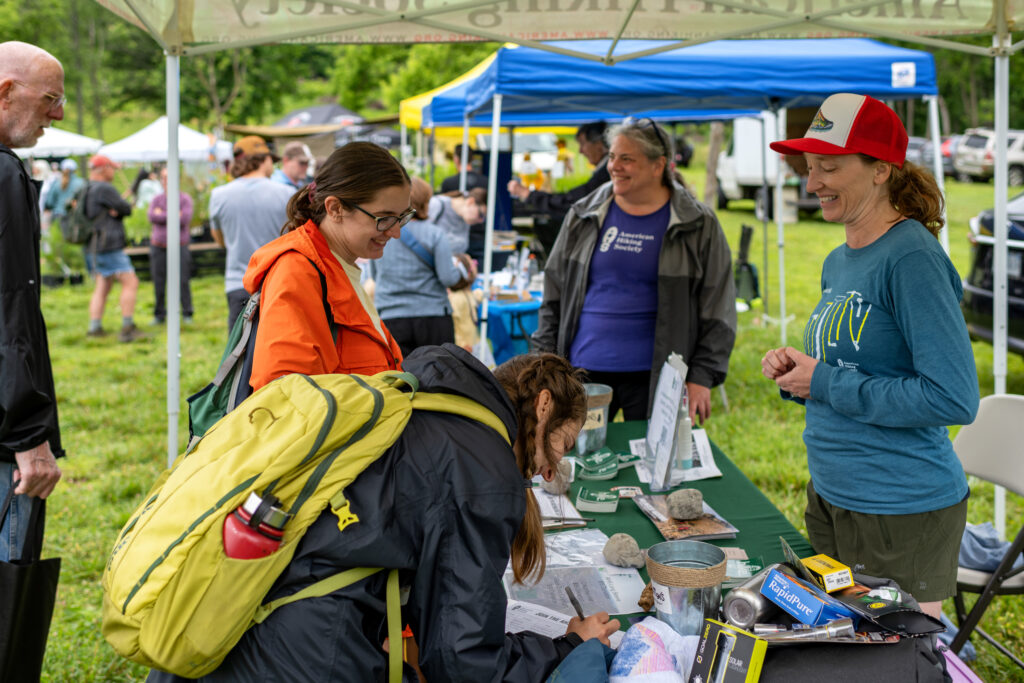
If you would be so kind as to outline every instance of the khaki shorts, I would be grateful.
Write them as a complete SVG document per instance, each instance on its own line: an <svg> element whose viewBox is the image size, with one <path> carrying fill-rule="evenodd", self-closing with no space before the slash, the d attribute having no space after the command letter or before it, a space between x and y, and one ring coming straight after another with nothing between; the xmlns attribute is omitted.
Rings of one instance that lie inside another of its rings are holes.
<svg viewBox="0 0 1024 683"><path fill-rule="evenodd" d="M823 553L864 574L893 579L919 602L936 602L955 594L959 547L966 523L967 499L947 508L922 513L901 515L880 515L855 512L833 506L819 496L809 480L807 487L807 503L805 522L811 544L819 553Z"/></svg>

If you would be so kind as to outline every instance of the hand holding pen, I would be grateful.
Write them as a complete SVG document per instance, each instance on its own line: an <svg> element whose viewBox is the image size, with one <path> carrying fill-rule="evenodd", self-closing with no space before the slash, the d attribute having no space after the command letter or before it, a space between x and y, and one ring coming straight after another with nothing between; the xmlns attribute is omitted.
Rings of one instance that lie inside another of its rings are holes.
<svg viewBox="0 0 1024 683"><path fill-rule="evenodd" d="M599 639L604 645L609 645L608 637L621 628L620 622L616 619L611 619L607 612L599 612L586 617L581 605L570 587L565 585L565 590L570 602L578 616L570 619L566 633L575 633L584 641L594 638Z"/></svg>

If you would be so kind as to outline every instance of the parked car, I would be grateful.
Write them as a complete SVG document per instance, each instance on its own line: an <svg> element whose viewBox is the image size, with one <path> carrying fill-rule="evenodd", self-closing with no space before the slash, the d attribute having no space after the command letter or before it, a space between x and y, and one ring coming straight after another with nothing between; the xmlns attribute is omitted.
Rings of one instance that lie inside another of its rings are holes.
<svg viewBox="0 0 1024 683"><path fill-rule="evenodd" d="M993 294L993 209L987 209L971 219L968 238L971 243L971 263L967 277L963 283L964 291L961 306L971 337L992 342ZM1024 253L1024 192L1009 200L1007 208L1008 230L1007 278L1008 284L1008 350L1024 356L1024 278L1022 274L1022 257Z"/></svg>
<svg viewBox="0 0 1024 683"><path fill-rule="evenodd" d="M923 153L925 148L930 146L930 141L926 138L912 136L908 138L908 144L905 157L907 161L920 165L924 165Z"/></svg>
<svg viewBox="0 0 1024 683"><path fill-rule="evenodd" d="M958 175L968 177L972 180L984 182L994 175L994 166L996 137L993 129L981 128L974 128L967 130L958 143L954 165ZM1008 183L1012 186L1024 185L1024 131L1010 129L1007 138Z"/></svg>
<svg viewBox="0 0 1024 683"><path fill-rule="evenodd" d="M941 157L942 161L943 175L947 177L955 176L956 172L953 161L954 161L956 146L958 141L961 136L956 135L942 137L940 143ZM921 148L920 155L921 159L920 164L931 171L934 158L933 147L930 138Z"/></svg>

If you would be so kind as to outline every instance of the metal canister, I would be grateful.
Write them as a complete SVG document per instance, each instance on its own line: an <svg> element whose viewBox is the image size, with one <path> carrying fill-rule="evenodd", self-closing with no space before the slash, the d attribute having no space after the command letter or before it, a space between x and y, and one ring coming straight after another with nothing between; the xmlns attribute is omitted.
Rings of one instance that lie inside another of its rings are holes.
<svg viewBox="0 0 1024 683"><path fill-rule="evenodd" d="M777 563L768 566L742 584L731 589L723 601L723 613L727 622L734 626L747 630L751 629L754 624L766 621L779 608L760 592L761 587L770 570L774 569L792 575L792 571L788 566L781 563Z"/></svg>

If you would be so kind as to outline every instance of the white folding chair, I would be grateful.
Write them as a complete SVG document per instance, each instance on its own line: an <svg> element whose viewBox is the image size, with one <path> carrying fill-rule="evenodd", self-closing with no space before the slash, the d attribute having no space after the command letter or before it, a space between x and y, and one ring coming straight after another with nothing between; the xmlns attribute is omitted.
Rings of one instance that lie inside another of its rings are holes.
<svg viewBox="0 0 1024 683"><path fill-rule="evenodd" d="M981 401L977 418L972 424L963 426L952 444L967 474L1001 486L1020 496L1024 496L1024 396L1003 394L984 397ZM1024 662L978 626L984 612L996 595L1024 594L1024 574L1022 569L1012 570L1011 565L1024 549L1024 528L1022 526L994 573L959 567L957 579L957 592L954 599L959 627L959 631L950 648L958 654L974 630L1023 669ZM963 593L975 593L980 595L968 614L965 609Z"/></svg>

